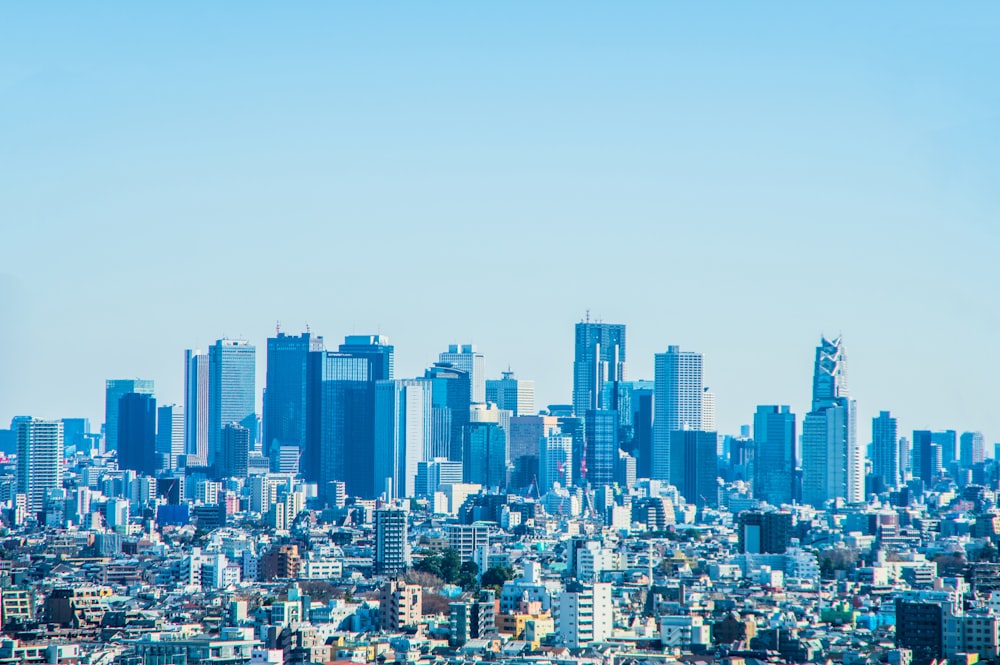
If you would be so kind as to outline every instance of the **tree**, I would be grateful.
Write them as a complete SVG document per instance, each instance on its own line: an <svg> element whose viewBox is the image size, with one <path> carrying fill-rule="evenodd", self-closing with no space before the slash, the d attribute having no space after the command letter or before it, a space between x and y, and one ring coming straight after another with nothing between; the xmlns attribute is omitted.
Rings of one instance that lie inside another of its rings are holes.
<svg viewBox="0 0 1000 665"><path fill-rule="evenodd" d="M457 584L467 591L473 591L478 589L479 585L477 578L479 571L478 564L472 561L466 561L461 563L460 569L454 584Z"/></svg>
<svg viewBox="0 0 1000 665"><path fill-rule="evenodd" d="M512 568L504 566L492 566L485 571L482 576L480 581L482 588L489 588L500 589L506 581L513 579L514 573Z"/></svg>

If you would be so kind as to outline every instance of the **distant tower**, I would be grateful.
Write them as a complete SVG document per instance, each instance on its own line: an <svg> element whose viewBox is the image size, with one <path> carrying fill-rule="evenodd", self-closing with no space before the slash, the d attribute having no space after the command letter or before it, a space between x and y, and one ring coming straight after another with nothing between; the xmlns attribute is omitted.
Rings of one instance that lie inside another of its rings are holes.
<svg viewBox="0 0 1000 665"><path fill-rule="evenodd" d="M133 470L142 475L155 475L157 470L156 457L156 431L157 417L156 400L151 395L143 393L128 393L119 399L118 420L118 464L120 469Z"/></svg>
<svg viewBox="0 0 1000 665"><path fill-rule="evenodd" d="M402 574L409 565L407 513L403 510L393 509L381 509L375 511L375 546L374 569L376 575L395 575Z"/></svg>
<svg viewBox="0 0 1000 665"><path fill-rule="evenodd" d="M585 432L587 463L588 474L587 479L594 488L613 484L619 449L618 432L618 412L613 410L588 410L585 415Z"/></svg>
<svg viewBox="0 0 1000 665"><path fill-rule="evenodd" d="M754 497L768 502L776 506L792 503L797 498L795 473L796 463L796 417L787 405L763 405L757 407L753 422L754 446Z"/></svg>
<svg viewBox="0 0 1000 665"><path fill-rule="evenodd" d="M476 345L471 344L453 344L448 346L448 351L439 354L439 363L449 363L469 374L470 383L470 400L474 403L486 403L485 356L477 351Z"/></svg>
<svg viewBox="0 0 1000 665"><path fill-rule="evenodd" d="M110 451L118 450L118 407L120 398L127 393L154 394L154 384L153 380L133 379L112 379L106 381L106 405L105 428L105 450Z"/></svg>
<svg viewBox="0 0 1000 665"><path fill-rule="evenodd" d="M246 478L249 472L249 457L251 445L251 435L248 429L237 423L230 423L223 428L222 437L222 462L219 475L223 477Z"/></svg>
<svg viewBox="0 0 1000 665"><path fill-rule="evenodd" d="M671 465L672 456L670 450L671 432L685 430L703 430L702 414L703 402L703 358L700 353L682 352L679 346L669 346L667 352L655 355L653 443L652 460L652 478L669 481L672 476Z"/></svg>
<svg viewBox="0 0 1000 665"><path fill-rule="evenodd" d="M964 432L960 438L960 463L963 468L969 468L984 461L985 459L985 441L982 432Z"/></svg>
<svg viewBox="0 0 1000 665"><path fill-rule="evenodd" d="M841 336L831 340L823 339L817 348L814 368L812 409L804 418L802 441L802 502L819 507L829 500L841 498L853 504L864 501L864 454L856 439L856 402L848 397L846 382L846 356Z"/></svg>
<svg viewBox="0 0 1000 665"><path fill-rule="evenodd" d="M387 499L414 496L416 476L419 462L432 459L432 383L425 379L382 380L376 383L375 408L374 486L377 496L385 492Z"/></svg>
<svg viewBox="0 0 1000 665"><path fill-rule="evenodd" d="M209 366L208 355L188 348L185 352L185 396L184 403L185 425L185 453L188 457L187 466L206 466L208 462L209 414Z"/></svg>
<svg viewBox="0 0 1000 665"><path fill-rule="evenodd" d="M26 510L31 513L39 511L43 508L46 494L49 490L63 488L63 468L64 434L62 421L20 420L17 425L17 492L26 496Z"/></svg>
<svg viewBox="0 0 1000 665"><path fill-rule="evenodd" d="M307 369L309 353L323 350L323 338L306 333L296 336L291 336L278 332L275 337L267 339L266 384L263 399L264 450L269 450L275 445L295 446L304 449L306 444L306 433Z"/></svg>
<svg viewBox="0 0 1000 665"><path fill-rule="evenodd" d="M255 347L244 340L220 339L209 350L209 436L208 465L218 468L222 449L222 434L224 426L236 422L254 433L257 429L257 418L255 408L256 378Z"/></svg>
<svg viewBox="0 0 1000 665"><path fill-rule="evenodd" d="M604 383L624 381L626 377L626 325L592 322L588 319L575 325L575 335L573 402L574 412L581 417L590 409L598 409L611 407L601 403Z"/></svg>
<svg viewBox="0 0 1000 665"><path fill-rule="evenodd" d="M389 338L382 335L351 335L346 337L345 342L339 346L339 352L366 358L370 361L369 375L372 381L389 380L394 379L394 348L389 342Z"/></svg>
<svg viewBox="0 0 1000 665"><path fill-rule="evenodd" d="M185 438L185 417L183 408L178 404L159 406L157 413L157 439L156 448L158 453L169 455L171 459L171 463L175 465L177 457L185 454L184 444Z"/></svg>
<svg viewBox="0 0 1000 665"><path fill-rule="evenodd" d="M872 419L873 463L873 475L881 478L884 487L888 489L895 489L901 484L898 437L897 439L897 422L888 411L881 411L878 417Z"/></svg>
<svg viewBox="0 0 1000 665"><path fill-rule="evenodd" d="M502 372L502 379L486 380L486 401L495 403L498 408L511 411L514 416L526 416L535 414L535 405L534 401L535 389L534 381L516 378L512 371Z"/></svg>

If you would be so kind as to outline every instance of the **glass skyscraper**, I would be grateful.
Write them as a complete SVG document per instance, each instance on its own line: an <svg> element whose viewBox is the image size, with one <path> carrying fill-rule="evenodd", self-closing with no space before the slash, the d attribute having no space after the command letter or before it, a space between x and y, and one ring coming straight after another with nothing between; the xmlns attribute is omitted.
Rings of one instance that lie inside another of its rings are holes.
<svg viewBox="0 0 1000 665"><path fill-rule="evenodd" d="M887 489L895 489L901 484L897 422L888 411L881 411L878 417L873 418L872 422L873 460L873 475L881 479L882 486Z"/></svg>
<svg viewBox="0 0 1000 665"><path fill-rule="evenodd" d="M424 378L430 382L432 393L432 432L431 453L433 457L444 457L454 461L461 461L463 453L463 439L469 420L471 405L470 401L471 379L468 372L450 363L437 363L426 370Z"/></svg>
<svg viewBox="0 0 1000 665"><path fill-rule="evenodd" d="M796 482L796 417L787 405L763 405L757 407L753 422L754 468L754 497L768 502L776 506L790 504L797 499Z"/></svg>
<svg viewBox="0 0 1000 665"><path fill-rule="evenodd" d="M136 393L153 395L154 391L154 381L139 379L114 379L106 381L105 447L105 451L113 451L118 449L118 409L119 401L123 395L130 393Z"/></svg>
<svg viewBox="0 0 1000 665"><path fill-rule="evenodd" d="M128 393L119 399L118 418L118 465L120 469L133 470L142 475L155 475L157 470L156 455L156 435L157 415L156 400L151 395L142 393Z"/></svg>
<svg viewBox="0 0 1000 665"><path fill-rule="evenodd" d="M486 379L485 356L477 351L476 345L470 344L451 344L447 351L439 354L439 363L449 363L462 370L468 374L470 383L470 402L475 403L483 403L487 402L486 393Z"/></svg>
<svg viewBox="0 0 1000 665"><path fill-rule="evenodd" d="M209 367L208 356L197 350L187 349L185 353L185 387L184 404L185 424L184 445L187 458L187 466L208 466L209 414Z"/></svg>
<svg viewBox="0 0 1000 665"><path fill-rule="evenodd" d="M704 506L717 507L719 495L718 470L717 433L692 430L675 430L670 433L670 483L675 486L688 503Z"/></svg>
<svg viewBox="0 0 1000 665"><path fill-rule="evenodd" d="M382 380L376 383L374 485L376 496L385 493L386 498L413 496L416 489L415 485L418 463L433 458L430 447L432 440L432 387L427 379Z"/></svg>
<svg viewBox="0 0 1000 665"><path fill-rule="evenodd" d="M238 423L252 432L257 432L256 413L255 409L256 379L255 347L245 340L219 339L209 350L209 412L208 465L215 468L221 460L223 427L231 423Z"/></svg>
<svg viewBox="0 0 1000 665"><path fill-rule="evenodd" d="M655 355L653 443L651 478L669 481L672 476L671 432L683 430L702 430L703 384L703 358L701 353L681 351L680 346L669 346L667 352Z"/></svg>
<svg viewBox="0 0 1000 665"><path fill-rule="evenodd" d="M278 332L277 336L267 339L266 381L263 399L263 442L265 451L270 451L273 446L279 445L305 447L306 439L307 368L309 353L323 350L323 338L306 332L294 337Z"/></svg>
<svg viewBox="0 0 1000 665"><path fill-rule="evenodd" d="M394 348L389 342L388 337L381 335L350 335L345 338L345 342L338 347L340 352L356 356L368 358L370 362L369 376L371 381L390 380L394 378Z"/></svg>
<svg viewBox="0 0 1000 665"><path fill-rule="evenodd" d="M585 412L585 438L586 442L585 451L585 479L593 488L613 484L615 479L615 471L619 448L618 435L619 431L618 412L613 410L591 410Z"/></svg>
<svg viewBox="0 0 1000 665"><path fill-rule="evenodd" d="M613 405L602 404L602 392L605 383L623 381L626 377L626 327L622 324L610 324L590 321L589 317L585 321L577 323L575 327L575 341L573 389L573 405L575 414L582 417L587 410L609 408Z"/></svg>
<svg viewBox="0 0 1000 665"><path fill-rule="evenodd" d="M487 380L485 389L487 402L495 403L498 408L511 411L514 416L526 416L535 414L534 394L535 390L534 381L516 378L512 371L502 372L502 379Z"/></svg>

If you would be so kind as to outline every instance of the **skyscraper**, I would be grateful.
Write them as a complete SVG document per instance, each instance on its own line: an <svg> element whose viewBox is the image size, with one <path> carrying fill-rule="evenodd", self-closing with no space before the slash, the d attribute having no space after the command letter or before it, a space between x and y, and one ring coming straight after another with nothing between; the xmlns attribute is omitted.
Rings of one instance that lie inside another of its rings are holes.
<svg viewBox="0 0 1000 665"><path fill-rule="evenodd" d="M255 402L256 387L255 380L255 347L244 340L220 339L209 350L209 409L208 466L217 467L222 450L222 431L225 425L236 422L254 433L257 429Z"/></svg>
<svg viewBox="0 0 1000 665"><path fill-rule="evenodd" d="M61 421L49 421L29 419L17 422L17 492L25 495L27 512L33 513L43 509L46 494L49 490L61 488L63 483L63 462L64 442L63 425Z"/></svg>
<svg viewBox="0 0 1000 665"><path fill-rule="evenodd" d="M507 440L506 431L496 422L469 422L465 438L466 449L463 458L463 470L464 482L479 484L487 488L507 489Z"/></svg>
<svg viewBox="0 0 1000 665"><path fill-rule="evenodd" d="M535 413L534 395L535 391L534 381L516 378L512 371L502 372L502 379L486 380L486 401L494 403L501 409L509 410L516 416L527 416Z"/></svg>
<svg viewBox="0 0 1000 665"><path fill-rule="evenodd" d="M375 403L375 383L370 381L371 361L368 357L328 351L316 351L309 354L307 402L308 420L306 434L306 445L301 457L300 467L308 480L320 482L320 495L329 500L332 481L343 481L349 495L373 498L376 492L373 482L375 451L374 443Z"/></svg>
<svg viewBox="0 0 1000 665"><path fill-rule="evenodd" d="M471 380L468 372L450 363L440 362L426 370L424 378L430 383L432 394L432 432L431 449L433 457L445 457L453 461L462 461L463 439L466 427L469 422Z"/></svg>
<svg viewBox="0 0 1000 665"><path fill-rule="evenodd" d="M543 495L552 489L553 485L557 482L564 487L569 487L574 483L572 457L573 437L555 431L542 438L541 443L538 482L538 494Z"/></svg>
<svg viewBox="0 0 1000 665"><path fill-rule="evenodd" d="M586 466L586 479L592 487L600 487L614 483L615 468L618 458L619 443L618 438L618 412L611 410L588 410L585 414Z"/></svg>
<svg viewBox="0 0 1000 665"><path fill-rule="evenodd" d="M376 575L395 575L403 573L409 565L407 513L403 510L393 509L375 510L375 546L374 569Z"/></svg>
<svg viewBox="0 0 1000 665"><path fill-rule="evenodd" d="M219 476L225 478L247 478L249 470L249 457L251 445L251 435L248 429L237 423L229 423L223 428L222 437L222 455Z"/></svg>
<svg viewBox="0 0 1000 665"><path fill-rule="evenodd" d="M872 419L873 463L873 475L880 478L883 486L888 489L896 489L901 483L898 434L897 429L897 422L888 411L881 411L878 417Z"/></svg>
<svg viewBox="0 0 1000 665"><path fill-rule="evenodd" d="M439 354L439 362L451 364L467 373L470 381L470 401L474 403L486 403L485 356L477 351L476 345L470 344L453 344L448 346L448 351Z"/></svg>
<svg viewBox="0 0 1000 665"><path fill-rule="evenodd" d="M686 500L699 506L718 507L718 474L717 433L694 430L675 430L670 433L670 483L675 486Z"/></svg>
<svg viewBox="0 0 1000 665"><path fill-rule="evenodd" d="M754 496L777 506L791 503L797 499L795 468L796 470L796 418L787 405L763 405L757 407L753 422L754 442Z"/></svg>
<svg viewBox="0 0 1000 665"><path fill-rule="evenodd" d="M585 321L577 323L575 327L575 343L573 397L574 412L581 417L589 409L608 408L612 405L601 404L601 399L604 383L622 381L626 379L626 325L591 322L588 317Z"/></svg>
<svg viewBox="0 0 1000 665"><path fill-rule="evenodd" d="M144 475L155 475L157 470L156 457L156 421L157 417L156 400L151 395L143 393L129 393L122 396L119 401L118 414L118 465L120 469L128 469Z"/></svg>
<svg viewBox="0 0 1000 665"><path fill-rule="evenodd" d="M856 439L856 402L848 397L846 382L846 357L841 336L832 340L822 339L817 349L814 369L812 410L804 418L802 442L802 502L819 507L828 500L842 498L852 503L864 501L864 454Z"/></svg>
<svg viewBox="0 0 1000 665"><path fill-rule="evenodd" d="M170 455L172 463L176 463L176 458L185 454L184 444L185 438L185 417L183 408L177 404L160 406L158 410L157 423L157 441L156 448L158 453Z"/></svg>
<svg viewBox="0 0 1000 665"><path fill-rule="evenodd" d="M305 332L298 336L290 336L278 331L277 336L267 339L266 384L263 399L264 450L269 450L275 445L296 446L304 450L306 443L307 368L309 353L323 351L323 338Z"/></svg>
<svg viewBox="0 0 1000 665"><path fill-rule="evenodd" d="M672 458L670 451L671 432L683 430L702 430L703 384L703 356L698 353L681 351L679 346L669 346L667 352L655 355L653 441L652 462L652 478L669 481L672 476L671 468Z"/></svg>
<svg viewBox="0 0 1000 665"><path fill-rule="evenodd" d="M942 469L947 471L951 469L951 463L959 459L958 440L957 434L955 430L946 430L932 432L932 439L934 443L938 445L941 451L941 463Z"/></svg>
<svg viewBox="0 0 1000 665"><path fill-rule="evenodd" d="M432 392L430 382L424 379L382 380L376 383L375 414L375 430L374 487L376 495L386 494L386 498L414 496L418 462L433 459L430 448L432 440Z"/></svg>
<svg viewBox="0 0 1000 665"><path fill-rule="evenodd" d="M508 451L512 469L509 487L514 490L520 490L530 487L539 480L542 472L540 468L541 447L542 441L545 437L558 430L558 420L555 416L528 415L511 417L509 424ZM572 446L572 437L568 437L570 441L568 445Z"/></svg>
<svg viewBox="0 0 1000 665"><path fill-rule="evenodd" d="M960 460L962 468L969 468L985 460L985 440L982 432L964 432L960 438Z"/></svg>
<svg viewBox="0 0 1000 665"><path fill-rule="evenodd" d="M105 446L105 450L110 452L118 449L118 405L122 396L128 393L154 394L154 384L153 380L133 379L112 379L106 381Z"/></svg>
<svg viewBox="0 0 1000 665"><path fill-rule="evenodd" d="M922 480L924 484L928 486L940 475L942 468L942 456L940 446L933 441L933 432L926 430L914 430L912 439L913 469L914 476Z"/></svg>
<svg viewBox="0 0 1000 665"><path fill-rule="evenodd" d="M358 357L366 357L370 363L369 375L372 381L389 380L394 379L394 347L390 345L388 337L381 335L350 335L345 338L345 342L339 346L339 352Z"/></svg>
<svg viewBox="0 0 1000 665"><path fill-rule="evenodd" d="M197 350L187 349L185 353L185 398L184 403L185 425L185 452L188 457L187 466L208 466L209 398L209 367L208 356Z"/></svg>

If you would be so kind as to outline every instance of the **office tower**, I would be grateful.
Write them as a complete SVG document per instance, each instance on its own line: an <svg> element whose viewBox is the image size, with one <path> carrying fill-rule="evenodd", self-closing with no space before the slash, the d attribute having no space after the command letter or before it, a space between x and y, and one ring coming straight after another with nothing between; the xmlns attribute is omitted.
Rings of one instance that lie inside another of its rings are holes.
<svg viewBox="0 0 1000 665"><path fill-rule="evenodd" d="M64 450L68 451L72 449L82 452L89 451L89 442L90 426L89 419L85 418L61 418L64 429Z"/></svg>
<svg viewBox="0 0 1000 665"><path fill-rule="evenodd" d="M791 540L793 523L791 513L783 512L763 512L746 511L739 514L738 519L738 549L739 553L760 554L784 554Z"/></svg>
<svg viewBox="0 0 1000 665"><path fill-rule="evenodd" d="M611 410L588 410L585 415L585 466L581 480L593 487L598 487L613 484L619 447L618 434L618 412Z"/></svg>
<svg viewBox="0 0 1000 665"><path fill-rule="evenodd" d="M914 477L922 480L928 487L941 474L942 468L941 462L943 457L940 445L933 440L933 432L925 430L914 430L912 439L913 469Z"/></svg>
<svg viewBox="0 0 1000 665"><path fill-rule="evenodd" d="M105 450L110 452L118 449L118 411L119 401L123 395L130 393L147 394L152 395L154 391L154 384L153 380L133 379L113 379L106 381L105 446Z"/></svg>
<svg viewBox="0 0 1000 665"><path fill-rule="evenodd" d="M653 427L654 411L653 397L654 393L654 383L649 381L635 381L630 394L631 428L632 439L631 446L631 454L636 458L637 466L637 475L642 478L652 478Z"/></svg>
<svg viewBox="0 0 1000 665"><path fill-rule="evenodd" d="M432 498L442 484L459 484L463 482L463 467L462 462L448 460L444 457L438 457L431 460L418 462L415 484L415 496L419 497Z"/></svg>
<svg viewBox="0 0 1000 665"><path fill-rule="evenodd" d="M905 483L912 475L911 458L912 460L912 448L910 440L906 437L900 437L898 446L899 472L900 482Z"/></svg>
<svg viewBox="0 0 1000 665"><path fill-rule="evenodd" d="M960 442L960 460L962 468L969 468L984 461L985 459L985 440L982 432L965 432L961 435Z"/></svg>
<svg viewBox="0 0 1000 665"><path fill-rule="evenodd" d="M409 564L407 513L400 509L390 509L375 510L375 550L374 570L376 575L396 575L404 573Z"/></svg>
<svg viewBox="0 0 1000 665"><path fill-rule="evenodd" d="M718 507L718 471L717 434L713 432L706 432L694 430L675 430L670 433L670 484L674 485L687 502L700 506Z"/></svg>
<svg viewBox="0 0 1000 665"><path fill-rule="evenodd" d="M540 474L540 446L543 438L558 430L558 418L551 416L533 415L511 417L508 427L508 452L512 468L509 487L513 491L523 490L536 484Z"/></svg>
<svg viewBox="0 0 1000 665"><path fill-rule="evenodd" d="M539 495L543 495L550 491L556 482L565 487L572 486L574 481L573 474L573 462L572 458L573 438L556 430L542 438L540 453L538 483L537 490Z"/></svg>
<svg viewBox="0 0 1000 665"><path fill-rule="evenodd" d="M958 459L959 455L957 434L955 430L946 430L932 433L932 441L941 449L942 469L949 470L952 463Z"/></svg>
<svg viewBox="0 0 1000 665"><path fill-rule="evenodd" d="M266 378L265 391L263 397L263 441L265 450L270 450L273 445L297 446L303 450L306 446L307 414L307 369L309 354L323 350L323 338L306 332L296 336L289 336L279 331L276 336L267 339Z"/></svg>
<svg viewBox="0 0 1000 665"><path fill-rule="evenodd" d="M796 418L787 405L762 405L757 407L753 425L753 496L777 506L793 503L797 498L796 485ZM734 451L730 449L731 460Z"/></svg>
<svg viewBox="0 0 1000 665"><path fill-rule="evenodd" d="M184 409L185 419L185 453L188 457L187 467L208 466L209 400L209 366L208 355L196 350L187 349L185 353L185 377L184 381L185 391Z"/></svg>
<svg viewBox="0 0 1000 665"><path fill-rule="evenodd" d="M224 478L247 478L249 470L249 461L251 445L251 431L237 422L226 424L222 432L222 451L220 468L218 470L218 476Z"/></svg>
<svg viewBox="0 0 1000 665"><path fill-rule="evenodd" d="M381 335L350 335L345 338L345 342L339 346L338 352L368 359L370 364L369 375L372 381L390 380L394 379L394 347L390 345L388 337Z"/></svg>
<svg viewBox="0 0 1000 665"><path fill-rule="evenodd" d="M243 340L219 339L209 350L209 411L208 466L217 467L221 449L223 428L230 423L238 423L252 432L257 432L255 405L255 347Z"/></svg>
<svg viewBox="0 0 1000 665"><path fill-rule="evenodd" d="M377 495L385 494L387 499L413 496L418 462L433 458L430 448L432 439L432 391L430 382L424 379L382 380L375 384L375 427L374 488Z"/></svg>
<svg viewBox="0 0 1000 665"><path fill-rule="evenodd" d="M490 489L496 488L507 489L507 442L506 431L496 422L469 422L465 438L466 449L463 455L463 470L464 482L478 484Z"/></svg>
<svg viewBox="0 0 1000 665"><path fill-rule="evenodd" d="M369 357L321 350L310 353L308 361L306 446L300 459L300 470L307 480L318 482L320 495L330 501L330 482L344 481L348 495L372 498L377 494L373 481L375 453L374 440L375 406L375 384L370 380L373 363Z"/></svg>
<svg viewBox="0 0 1000 665"><path fill-rule="evenodd" d="M705 431L717 431L715 416L715 395L708 387L704 387L702 394L702 425L701 429Z"/></svg>
<svg viewBox="0 0 1000 665"><path fill-rule="evenodd" d="M757 475L766 473L766 467L756 464L756 442L748 437L731 437L729 441L729 480L735 481L739 480L753 483L753 491L755 498L763 498L758 491L758 487L762 488L762 492L770 493L770 487L763 488L767 480L760 479ZM785 489L785 484L782 480L777 483L779 493ZM793 471L791 493L795 497L794 475ZM780 451L770 450L763 453L775 455ZM775 505L780 505L785 502L774 501Z"/></svg>
<svg viewBox="0 0 1000 665"><path fill-rule="evenodd" d="M585 321L577 323L575 327L575 339L573 401L574 412L581 417L587 410L607 408L611 406L600 402L604 383L624 381L626 377L626 325L591 322L588 317Z"/></svg>
<svg viewBox="0 0 1000 665"><path fill-rule="evenodd" d="M586 586L577 581L573 581L566 584L565 590L558 596L557 631L561 639L561 644L572 649L588 647L595 642L600 642L607 639L612 635L613 625L612 584L608 583L597 583L591 586Z"/></svg>
<svg viewBox="0 0 1000 665"><path fill-rule="evenodd" d="M128 393L120 397L118 411L118 465L120 469L128 469L144 475L153 475L157 472L156 453L156 420L157 416L156 401L151 395L143 393Z"/></svg>
<svg viewBox="0 0 1000 665"><path fill-rule="evenodd" d="M535 413L534 396L535 391L534 380L517 379L512 371L502 372L502 378L498 380L487 380L485 388L487 402L495 403L499 408L511 411L514 416L527 416Z"/></svg>
<svg viewBox="0 0 1000 665"><path fill-rule="evenodd" d="M434 457L445 457L454 461L461 461L465 428L469 421L471 380L468 372L450 363L436 363L425 371L424 379L430 383L432 395L432 430L431 453Z"/></svg>
<svg viewBox="0 0 1000 665"><path fill-rule="evenodd" d="M856 437L856 402L848 397L846 382L846 356L841 336L830 341L823 337L816 351L813 381L812 409L806 416L803 423L802 448L802 502L819 507L829 500L841 498L855 504L864 500L864 452Z"/></svg>
<svg viewBox="0 0 1000 665"><path fill-rule="evenodd" d="M880 478L883 486L888 489L894 489L900 486L901 482L899 452L899 446L897 434L897 422L888 411L881 411L878 417L872 419L873 463L873 475Z"/></svg>
<svg viewBox="0 0 1000 665"><path fill-rule="evenodd" d="M448 351L439 354L439 362L450 364L468 374L470 382L470 401L474 403L486 403L485 356L477 351L476 346L472 344L453 344L448 346Z"/></svg>
<svg viewBox="0 0 1000 665"><path fill-rule="evenodd" d="M157 411L157 430L156 449L158 453L170 456L172 464L176 464L176 458L185 454L184 444L185 440L185 417L183 409L177 404L160 406Z"/></svg>
<svg viewBox="0 0 1000 665"><path fill-rule="evenodd" d="M17 445L17 493L25 495L27 513L34 513L42 510L46 495L49 491L62 488L63 481L64 435L62 422L29 419L18 421L16 425Z"/></svg>
<svg viewBox="0 0 1000 665"><path fill-rule="evenodd" d="M671 432L682 430L702 430L703 380L703 356L698 353L681 351L679 346L669 346L667 352L655 355L653 444L651 473L654 479L670 480L672 472L670 466L672 457L669 451Z"/></svg>

